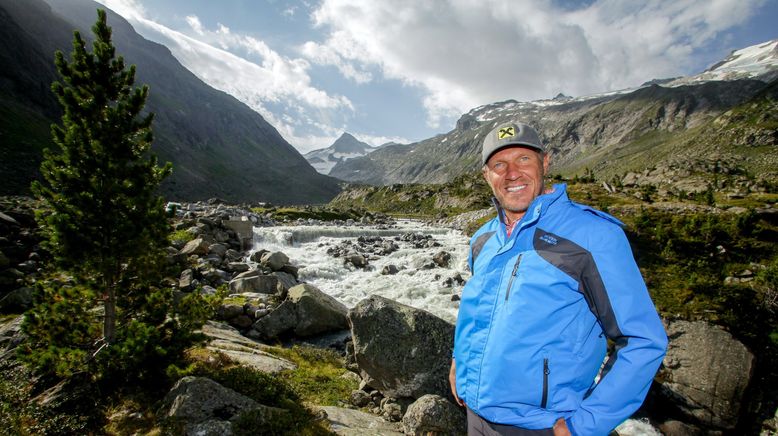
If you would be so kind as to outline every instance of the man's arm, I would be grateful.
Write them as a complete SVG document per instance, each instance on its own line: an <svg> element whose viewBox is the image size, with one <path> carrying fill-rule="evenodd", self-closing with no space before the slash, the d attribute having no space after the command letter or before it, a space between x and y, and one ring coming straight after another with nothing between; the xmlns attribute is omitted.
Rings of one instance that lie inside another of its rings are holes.
<svg viewBox="0 0 778 436"><path fill-rule="evenodd" d="M577 411L565 421L572 435L590 435L607 434L636 410L642 403L666 351L667 337L639 270L633 258L629 244L621 229L612 227L592 237L597 246L590 247L592 265L586 271L582 279L585 296L600 322L608 338L615 342L615 351L610 356L601 373L600 380L588 394Z"/></svg>
<svg viewBox="0 0 778 436"><path fill-rule="evenodd" d="M460 407L465 405L464 401L459 398L457 393L456 384L456 370L455 361L456 360L452 359L451 364L449 376L450 389L451 389L453 396L456 402Z"/></svg>

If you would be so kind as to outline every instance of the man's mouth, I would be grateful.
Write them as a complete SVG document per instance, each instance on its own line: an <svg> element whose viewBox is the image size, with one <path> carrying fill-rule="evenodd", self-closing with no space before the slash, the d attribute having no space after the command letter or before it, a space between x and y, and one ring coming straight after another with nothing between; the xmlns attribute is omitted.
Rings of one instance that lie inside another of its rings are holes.
<svg viewBox="0 0 778 436"><path fill-rule="evenodd" d="M521 186L516 186L508 187L505 189L509 192L517 192L522 190L526 188L528 186L526 185L519 185Z"/></svg>

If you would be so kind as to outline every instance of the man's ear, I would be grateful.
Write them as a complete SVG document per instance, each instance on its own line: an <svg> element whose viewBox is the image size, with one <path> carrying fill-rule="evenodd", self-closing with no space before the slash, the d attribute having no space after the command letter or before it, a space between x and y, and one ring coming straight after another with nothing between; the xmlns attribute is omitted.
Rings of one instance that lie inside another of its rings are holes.
<svg viewBox="0 0 778 436"><path fill-rule="evenodd" d="M544 153L543 162L543 173L547 175L548 171L550 163L550 153L546 152L548 153Z"/></svg>
<svg viewBox="0 0 778 436"><path fill-rule="evenodd" d="M489 185L491 188L491 184L488 176L488 172L489 170L487 165L483 165L482 170L482 175Z"/></svg>

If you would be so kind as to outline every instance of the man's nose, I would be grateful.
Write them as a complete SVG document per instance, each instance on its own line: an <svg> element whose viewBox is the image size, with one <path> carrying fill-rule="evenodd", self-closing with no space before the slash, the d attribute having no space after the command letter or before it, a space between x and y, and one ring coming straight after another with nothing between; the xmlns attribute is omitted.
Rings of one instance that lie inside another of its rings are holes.
<svg viewBox="0 0 778 436"><path fill-rule="evenodd" d="M510 162L507 165L505 176L507 179L514 180L520 177L521 176L521 172L518 165Z"/></svg>

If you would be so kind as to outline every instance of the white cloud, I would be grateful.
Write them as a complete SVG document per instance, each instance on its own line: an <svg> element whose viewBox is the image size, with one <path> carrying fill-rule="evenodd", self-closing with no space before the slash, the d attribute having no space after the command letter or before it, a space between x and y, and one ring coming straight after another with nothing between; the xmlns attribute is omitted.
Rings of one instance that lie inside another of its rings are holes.
<svg viewBox="0 0 778 436"><path fill-rule="evenodd" d="M743 23L764 0L658 0L650 1L598 0L586 8L572 11L555 7L551 1L491 0L474 1L460 0L365 2L354 0L323 0L311 17L315 25L329 32L325 42L308 42L300 50L311 62L336 66L344 76L358 82L371 79L358 73L376 67L385 77L423 88L427 95L423 102L428 114L428 124L436 128L441 118L456 116L478 105L508 99L530 100L551 97L560 91L570 95L582 95L634 86L647 80L688 73L694 62L691 55L728 28Z"/></svg>
<svg viewBox="0 0 778 436"><path fill-rule="evenodd" d="M329 145L332 132L317 135L301 134L300 130L316 124L322 132L322 123L311 120L311 112L319 118L332 112L342 117L354 112L353 103L343 95L333 95L312 85L309 73L310 63L304 59L291 59L280 54L272 49L264 42L253 37L234 33L224 24L217 24L215 31L206 29L196 15L189 15L184 19L193 33L188 35L165 26L147 18L147 12L134 0L100 0L106 5L130 21L138 32L148 38L165 44L182 64L210 86L229 93L258 112L272 125L277 128L284 138L302 152L311 149ZM298 123L300 119L310 119L307 124ZM268 105L275 105L273 112L268 109ZM243 52L247 57L238 56L237 52ZM256 63L246 58L257 58ZM292 113L291 118L283 113Z"/></svg>

